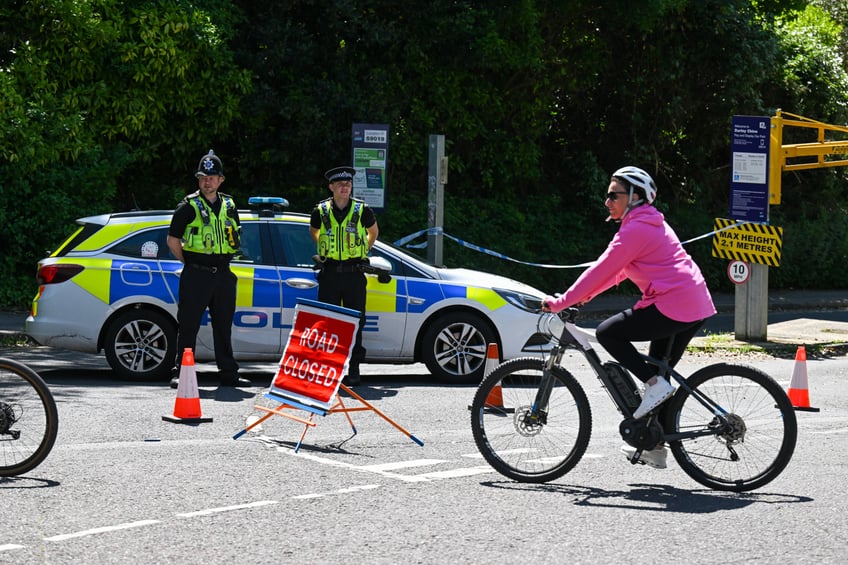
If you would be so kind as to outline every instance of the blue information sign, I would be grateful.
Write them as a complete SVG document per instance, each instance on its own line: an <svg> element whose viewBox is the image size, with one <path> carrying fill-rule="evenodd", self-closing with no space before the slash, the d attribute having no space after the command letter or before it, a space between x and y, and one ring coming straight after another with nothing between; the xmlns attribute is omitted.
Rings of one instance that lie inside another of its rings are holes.
<svg viewBox="0 0 848 565"><path fill-rule="evenodd" d="M375 211L384 211L386 203L389 127L387 124L353 124L352 131L352 145L353 165L356 171L353 183L353 192L356 197L362 199Z"/></svg>
<svg viewBox="0 0 848 565"><path fill-rule="evenodd" d="M744 116L732 116L731 158L730 219L763 222L768 222L769 192L768 188L769 176L770 123L770 117Z"/></svg>

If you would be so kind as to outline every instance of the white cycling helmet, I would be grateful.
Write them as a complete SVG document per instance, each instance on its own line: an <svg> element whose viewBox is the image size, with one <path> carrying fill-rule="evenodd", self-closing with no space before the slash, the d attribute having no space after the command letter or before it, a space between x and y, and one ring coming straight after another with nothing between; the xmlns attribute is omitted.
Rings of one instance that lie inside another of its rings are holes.
<svg viewBox="0 0 848 565"><path fill-rule="evenodd" d="M633 187L639 190L648 204L652 204L656 197L657 190L655 182L649 174L643 170L639 168L631 166L627 166L619 169L613 173L612 178L624 181L632 191Z"/></svg>

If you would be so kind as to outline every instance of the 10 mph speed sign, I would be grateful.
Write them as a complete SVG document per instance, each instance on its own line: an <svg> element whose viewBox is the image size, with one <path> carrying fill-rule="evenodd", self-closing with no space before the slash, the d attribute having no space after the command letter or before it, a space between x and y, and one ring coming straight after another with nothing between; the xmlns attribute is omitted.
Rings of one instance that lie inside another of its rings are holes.
<svg viewBox="0 0 848 565"><path fill-rule="evenodd" d="M750 266L745 261L735 260L729 263L727 271L730 281L736 284L742 284L748 281L750 274Z"/></svg>

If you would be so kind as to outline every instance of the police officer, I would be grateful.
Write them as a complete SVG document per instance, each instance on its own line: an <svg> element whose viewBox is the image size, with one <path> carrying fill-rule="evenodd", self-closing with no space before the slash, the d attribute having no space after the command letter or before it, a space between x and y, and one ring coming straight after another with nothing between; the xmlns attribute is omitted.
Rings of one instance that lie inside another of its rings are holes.
<svg viewBox="0 0 848 565"><path fill-rule="evenodd" d="M326 171L325 175L332 197L318 203L311 213L310 232L317 245L318 256L322 267L318 275L318 301L342 306L361 312L360 324L349 366L349 370L344 382L349 385L360 384L360 373L359 366L365 355L365 350L362 344L362 330L365 320L366 292L366 278L360 266L367 261L367 255L378 236L378 226L373 211L361 200L352 198L352 185L355 169L349 166L341 166Z"/></svg>
<svg viewBox="0 0 848 565"><path fill-rule="evenodd" d="M232 197L217 191L224 180L222 161L211 149L199 162L195 176L198 180L199 190L186 196L177 206L170 225L167 243L173 255L184 264L179 283L178 328L176 363L170 385L177 389L182 354L185 348L195 349L197 336L204 311L208 308L210 313L216 362L222 386L251 386L251 381L238 377L239 367L234 358L231 337L235 306L237 278L229 269L229 263L239 248L240 219Z"/></svg>

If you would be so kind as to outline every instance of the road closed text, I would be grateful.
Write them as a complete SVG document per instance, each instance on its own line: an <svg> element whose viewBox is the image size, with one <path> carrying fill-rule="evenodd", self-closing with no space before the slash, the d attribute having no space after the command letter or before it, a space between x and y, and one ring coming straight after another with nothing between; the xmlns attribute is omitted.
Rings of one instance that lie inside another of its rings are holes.
<svg viewBox="0 0 848 565"><path fill-rule="evenodd" d="M307 327L302 332L297 341L298 345L297 352L304 356L293 354L289 352L284 356L280 371L285 375L327 387L333 387L338 378L339 372L336 364L326 362L337 350L340 340L338 335L314 328Z"/></svg>

